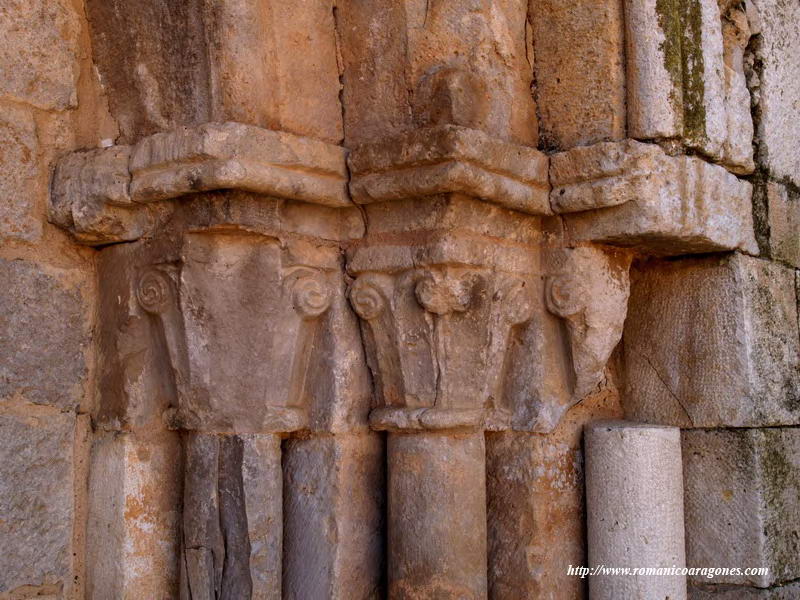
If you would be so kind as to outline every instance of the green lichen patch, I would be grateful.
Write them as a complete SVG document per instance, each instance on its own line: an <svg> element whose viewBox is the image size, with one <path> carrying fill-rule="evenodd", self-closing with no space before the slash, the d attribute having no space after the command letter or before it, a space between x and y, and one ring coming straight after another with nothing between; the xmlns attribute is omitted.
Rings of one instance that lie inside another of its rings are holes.
<svg viewBox="0 0 800 600"><path fill-rule="evenodd" d="M656 0L656 8L659 24L665 35L665 39L661 46L665 69L669 74L673 85L670 100L677 114L682 116L684 140L691 146L698 147L707 139L705 97L705 66L703 54L703 8L700 0Z"/></svg>
<svg viewBox="0 0 800 600"><path fill-rule="evenodd" d="M703 22L702 5L700 0L681 0L681 49L683 60L683 103L684 135L689 145L699 145L707 139L706 128L705 89L705 67L703 53L702 26Z"/></svg>
<svg viewBox="0 0 800 600"><path fill-rule="evenodd" d="M659 24L664 34L665 38L660 47L664 57L664 65L671 78L673 88L670 94L670 100L677 114L682 112L683 100L682 96L683 82L683 60L681 42L682 37L681 6L682 0L656 0L656 8Z"/></svg>

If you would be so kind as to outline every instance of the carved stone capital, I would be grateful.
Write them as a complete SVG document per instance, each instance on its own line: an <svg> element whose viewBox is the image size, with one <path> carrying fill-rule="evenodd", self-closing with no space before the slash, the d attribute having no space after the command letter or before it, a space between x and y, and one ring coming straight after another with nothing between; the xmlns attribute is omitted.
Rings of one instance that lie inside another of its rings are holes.
<svg viewBox="0 0 800 600"><path fill-rule="evenodd" d="M485 413L502 394L506 353L514 328L532 317L534 297L532 279L528 274L498 271L487 265L444 264L423 265L382 272L364 272L358 274L349 291L351 304L361 319L369 360L373 370L380 407L373 411L369 421L374 429L400 431L475 428L483 425Z"/></svg>
<svg viewBox="0 0 800 600"><path fill-rule="evenodd" d="M621 339L630 290L629 271L631 256L623 251L605 250L593 247L556 250L550 256L552 273L547 277L545 287L545 302L549 311L564 320L567 329L573 380L571 393L572 403L576 403L599 388L605 377L605 370L611 354Z"/></svg>
<svg viewBox="0 0 800 600"><path fill-rule="evenodd" d="M330 308L335 287L331 270L315 265L313 254L303 258L275 238L238 232L186 232L180 252L180 264L151 267L140 274L135 296L143 310L158 317L164 334L176 385L177 405L172 414L172 425L179 428L208 432L263 433L293 431L304 427L308 420L308 405L305 388L309 364L319 319Z"/></svg>
<svg viewBox="0 0 800 600"><path fill-rule="evenodd" d="M231 122L205 124L152 135L131 146L120 146L71 154L60 161L56 168L49 211L51 221L73 233L80 242L87 244L103 244L134 240L151 233L171 215L174 200L190 194L220 190L237 190L335 208L353 206L347 195L345 152L342 147L282 132Z"/></svg>

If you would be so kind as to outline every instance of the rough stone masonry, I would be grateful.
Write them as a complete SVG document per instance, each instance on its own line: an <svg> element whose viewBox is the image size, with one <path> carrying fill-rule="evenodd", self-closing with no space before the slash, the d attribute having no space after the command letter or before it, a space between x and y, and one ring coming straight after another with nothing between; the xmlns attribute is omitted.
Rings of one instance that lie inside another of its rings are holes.
<svg viewBox="0 0 800 600"><path fill-rule="evenodd" d="M367 600L784 599L800 597L800 76L800 2L790 0L0 0L0 600L274 600ZM616 567L767 568L757 574L616 578L571 576L569 569L592 561Z"/></svg>

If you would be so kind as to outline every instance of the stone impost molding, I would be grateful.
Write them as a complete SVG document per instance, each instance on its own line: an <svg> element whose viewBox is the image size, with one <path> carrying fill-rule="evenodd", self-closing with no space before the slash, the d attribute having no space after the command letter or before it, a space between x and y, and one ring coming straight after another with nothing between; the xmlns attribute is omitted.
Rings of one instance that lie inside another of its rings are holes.
<svg viewBox="0 0 800 600"><path fill-rule="evenodd" d="M630 247L652 254L673 255L734 250L757 254L758 250L754 235L751 203L752 185L738 178L723 168L693 156L670 156L658 145L627 140L577 148L551 156L550 171L552 204L556 212L578 212L564 216L568 241L572 244L591 242Z"/></svg>
<svg viewBox="0 0 800 600"><path fill-rule="evenodd" d="M231 122L205 124L152 135L131 146L119 146L70 154L58 163L53 180L49 218L56 224L71 231L81 243L96 245L135 240L151 233L170 216L170 202L194 193L218 190L239 190L267 196L338 208L352 206L347 190L345 152L342 147L282 132Z"/></svg>
<svg viewBox="0 0 800 600"><path fill-rule="evenodd" d="M549 201L548 158L534 148L509 143L493 138L481 131L453 125L419 129L381 143L364 145L356 149L347 157L352 177L350 188L354 201L361 204L404 199L446 193L461 193L528 214L541 215L551 214Z"/></svg>

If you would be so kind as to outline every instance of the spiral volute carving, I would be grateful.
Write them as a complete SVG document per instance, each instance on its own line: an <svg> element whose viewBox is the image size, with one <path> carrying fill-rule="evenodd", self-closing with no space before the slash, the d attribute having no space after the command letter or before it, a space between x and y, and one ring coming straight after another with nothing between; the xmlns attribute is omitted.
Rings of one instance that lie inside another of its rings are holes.
<svg viewBox="0 0 800 600"><path fill-rule="evenodd" d="M308 319L316 318L326 311L329 307L331 302L331 291L322 274L314 274L298 278L294 284L292 292L292 300L294 308L303 318Z"/></svg>
<svg viewBox="0 0 800 600"><path fill-rule="evenodd" d="M136 297L141 307L146 311L153 314L159 314L164 312L168 307L172 299L172 284L170 278L163 272L156 270L151 270L144 273L139 280L136 291Z"/></svg>
<svg viewBox="0 0 800 600"><path fill-rule="evenodd" d="M371 320L376 318L384 311L386 303L384 296L376 282L367 277L361 277L354 282L350 290L350 301L353 308L360 318L367 320Z"/></svg>
<svg viewBox="0 0 800 600"><path fill-rule="evenodd" d="M562 317L566 317L577 313L581 311L583 301L581 287L574 277L567 275L558 275L547 279L546 286L546 299L548 310L555 315Z"/></svg>

